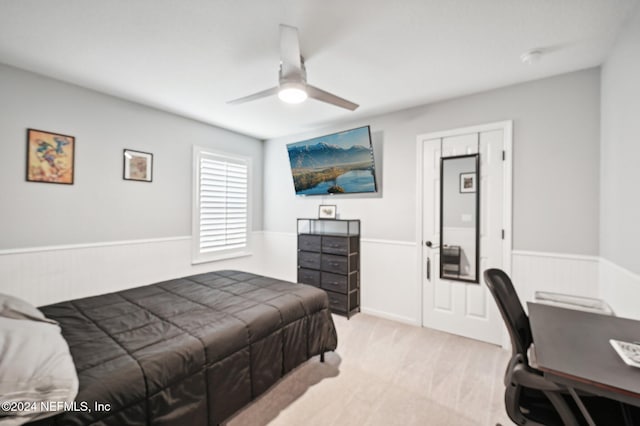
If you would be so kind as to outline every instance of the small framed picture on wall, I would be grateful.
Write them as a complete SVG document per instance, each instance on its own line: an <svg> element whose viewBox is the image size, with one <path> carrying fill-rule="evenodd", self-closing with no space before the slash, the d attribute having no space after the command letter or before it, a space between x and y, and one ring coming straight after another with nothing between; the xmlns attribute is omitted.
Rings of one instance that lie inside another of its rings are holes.
<svg viewBox="0 0 640 426"><path fill-rule="evenodd" d="M319 208L319 219L336 219L336 205L320 205Z"/></svg>
<svg viewBox="0 0 640 426"><path fill-rule="evenodd" d="M153 172L153 154L144 152L136 151L128 149L124 149L123 158L123 179L130 180L148 182L152 182Z"/></svg>

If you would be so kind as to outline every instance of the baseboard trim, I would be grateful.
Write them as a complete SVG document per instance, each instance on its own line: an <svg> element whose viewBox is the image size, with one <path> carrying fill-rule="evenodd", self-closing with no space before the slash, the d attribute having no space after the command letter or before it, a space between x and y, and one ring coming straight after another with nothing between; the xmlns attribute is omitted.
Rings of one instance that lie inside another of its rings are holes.
<svg viewBox="0 0 640 426"><path fill-rule="evenodd" d="M420 322L412 318L407 317L388 313L381 311L373 309L361 307L361 311L362 313L374 316L381 318L390 320L406 324L420 327L421 326Z"/></svg>

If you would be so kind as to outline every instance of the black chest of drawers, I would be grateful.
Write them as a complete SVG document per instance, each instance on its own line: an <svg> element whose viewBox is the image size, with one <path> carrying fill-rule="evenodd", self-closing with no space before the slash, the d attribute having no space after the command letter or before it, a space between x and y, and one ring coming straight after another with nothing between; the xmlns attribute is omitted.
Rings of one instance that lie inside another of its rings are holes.
<svg viewBox="0 0 640 426"><path fill-rule="evenodd" d="M329 232L312 227L298 233L298 282L313 285L323 289L327 292L332 312L349 317L360 311L360 241L359 234L353 235L353 231L343 233Z"/></svg>

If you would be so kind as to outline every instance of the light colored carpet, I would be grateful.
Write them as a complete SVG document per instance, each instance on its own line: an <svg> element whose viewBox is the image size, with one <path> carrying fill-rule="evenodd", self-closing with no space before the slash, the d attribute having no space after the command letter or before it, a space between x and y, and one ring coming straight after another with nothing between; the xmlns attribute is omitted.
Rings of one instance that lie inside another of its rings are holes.
<svg viewBox="0 0 640 426"><path fill-rule="evenodd" d="M338 350L334 353L327 353L324 365L317 356L291 372L257 400L230 419L226 426L333 425L337 426L384 425L444 425L467 426L512 424L504 411L503 394L503 375L509 356L507 351L496 346L428 329L403 324L359 313L350 319L334 316L338 334Z"/></svg>

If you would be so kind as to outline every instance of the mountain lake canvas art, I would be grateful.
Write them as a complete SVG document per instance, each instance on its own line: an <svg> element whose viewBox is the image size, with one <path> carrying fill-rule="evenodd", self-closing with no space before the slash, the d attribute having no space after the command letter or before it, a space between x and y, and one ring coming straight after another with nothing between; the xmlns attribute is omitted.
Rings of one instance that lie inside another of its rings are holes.
<svg viewBox="0 0 640 426"><path fill-rule="evenodd" d="M373 154L368 126L356 129L320 137L287 145L290 162L296 194L301 195L323 195L345 193L376 192Z"/></svg>

